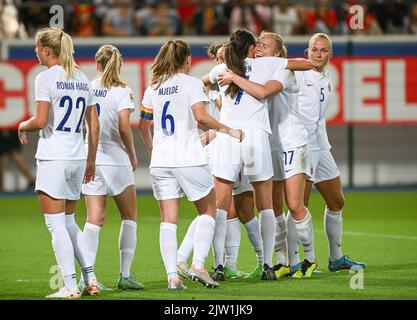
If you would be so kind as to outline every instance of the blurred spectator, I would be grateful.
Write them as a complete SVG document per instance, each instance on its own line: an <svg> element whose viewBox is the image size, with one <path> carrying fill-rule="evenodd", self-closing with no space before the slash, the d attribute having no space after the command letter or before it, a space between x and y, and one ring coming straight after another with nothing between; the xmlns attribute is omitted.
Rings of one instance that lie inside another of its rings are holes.
<svg viewBox="0 0 417 320"><path fill-rule="evenodd" d="M407 32L411 34L417 34L417 3L414 3L410 5L409 16L407 19Z"/></svg>
<svg viewBox="0 0 417 320"><path fill-rule="evenodd" d="M3 177L4 169L4 159L7 154L13 162L24 175L27 179L28 183L26 191L34 191L35 183L35 178L31 172L28 165L21 155L20 151L21 145L18 138L17 130L5 131L0 130L0 191L4 191L4 175Z"/></svg>
<svg viewBox="0 0 417 320"><path fill-rule="evenodd" d="M167 36L178 35L181 31L181 27L177 11L171 8L170 7L167 1L162 0L160 1L154 1L150 2L148 6L140 10L136 15L136 21L139 26L141 34L151 36Z"/></svg>
<svg viewBox="0 0 417 320"><path fill-rule="evenodd" d="M307 25L306 20L307 22L308 8L303 4L301 3L293 6L297 13L297 22L294 26L292 31L294 35L302 35L307 34Z"/></svg>
<svg viewBox="0 0 417 320"><path fill-rule="evenodd" d="M23 0L22 3L22 7L19 11L20 16L25 25L27 31L30 36L34 36L38 29L49 26L50 17L49 11L49 7L48 3L39 3L39 1Z"/></svg>
<svg viewBox="0 0 417 320"><path fill-rule="evenodd" d="M293 29L295 25L296 25L298 21L298 17L296 9L290 4L288 0L278 0L276 5L274 5L272 13L273 21L272 28L273 32L282 35L289 35L293 33Z"/></svg>
<svg viewBox="0 0 417 320"><path fill-rule="evenodd" d="M112 8L108 11L104 19L102 27L102 31L104 36L132 36L136 34L134 16L134 11L133 4L132 0L114 0Z"/></svg>
<svg viewBox="0 0 417 320"><path fill-rule="evenodd" d="M316 4L315 10L311 10L308 14L307 19L307 29L308 33L313 33L322 32L328 34L333 33L337 26L338 22L338 18L335 10L330 8L328 0L318 0Z"/></svg>
<svg viewBox="0 0 417 320"><path fill-rule="evenodd" d="M229 27L228 23L228 19L226 18L224 10L225 6L225 0L203 0L202 6L201 4L195 13L194 18L195 30L198 35L224 35L228 34Z"/></svg>
<svg viewBox="0 0 417 320"><path fill-rule="evenodd" d="M71 32L73 36L84 37L92 37L98 35L98 24L97 20L94 15L95 10L95 6L91 5L84 4L74 5L74 16L72 20Z"/></svg>
<svg viewBox="0 0 417 320"><path fill-rule="evenodd" d="M18 11L14 2L10 0L0 0L0 39L9 38L26 38L27 34L23 23L19 20Z"/></svg>
<svg viewBox="0 0 417 320"><path fill-rule="evenodd" d="M238 4L239 0L236 0L234 7L232 8L230 20L229 32L232 33L239 29L244 28L249 30L255 34L259 34L263 30L271 31L271 8L266 4L266 0L245 0L241 1L241 4Z"/></svg>
<svg viewBox="0 0 417 320"><path fill-rule="evenodd" d="M193 34L194 32L195 26L195 22L194 18L196 13L199 8L198 3L199 5L199 0L178 0L176 1L177 5L177 10L179 17L179 18L182 23L182 34L186 35Z"/></svg>
<svg viewBox="0 0 417 320"><path fill-rule="evenodd" d="M405 17L409 15L408 8L401 0L395 1L390 0L382 3L372 3L369 8L369 11L373 13L377 18L379 24L385 34L401 34L406 32L406 21Z"/></svg>

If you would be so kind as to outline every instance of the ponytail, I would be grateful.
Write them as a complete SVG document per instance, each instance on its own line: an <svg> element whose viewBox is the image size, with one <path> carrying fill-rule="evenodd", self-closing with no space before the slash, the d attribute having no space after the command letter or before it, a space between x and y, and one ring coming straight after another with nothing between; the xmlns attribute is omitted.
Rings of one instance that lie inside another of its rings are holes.
<svg viewBox="0 0 417 320"><path fill-rule="evenodd" d="M122 82L120 74L122 63L122 58L119 50L115 46L109 45L104 45L99 48L95 56L96 62L102 67L103 73L101 79L101 85L106 88L117 87L117 86L126 87L126 84L123 80Z"/></svg>

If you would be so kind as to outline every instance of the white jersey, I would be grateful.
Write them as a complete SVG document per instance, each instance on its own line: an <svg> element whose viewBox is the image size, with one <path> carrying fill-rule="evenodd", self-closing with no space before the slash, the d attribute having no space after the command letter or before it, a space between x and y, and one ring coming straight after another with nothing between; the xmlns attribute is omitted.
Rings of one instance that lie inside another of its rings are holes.
<svg viewBox="0 0 417 320"><path fill-rule="evenodd" d="M240 90L236 96L232 98L228 94L226 97L225 92L228 86L222 86L220 89L222 96L222 107L220 121L229 126L235 128L260 128L271 134L267 106L267 99L257 99L242 90ZM245 58L245 74L247 79L260 84L264 84L271 79L275 71L283 71L286 67L289 60L276 57L263 57L255 59ZM213 83L217 82L218 76L226 72L227 68L225 64L214 66L210 73L210 81Z"/></svg>
<svg viewBox="0 0 417 320"><path fill-rule="evenodd" d="M328 74L324 74L313 70L296 72L296 77L300 87L299 95L298 95L300 118L307 129L309 137L308 142L310 150L321 150L330 149L331 147L327 137L325 116L330 100L331 91L332 89Z"/></svg>
<svg viewBox="0 0 417 320"><path fill-rule="evenodd" d="M307 144L307 131L299 117L298 96L299 88L293 71L291 71L286 69L275 72L272 79L280 82L283 86L283 90L269 99L269 116L272 132L270 139L271 151L286 150L303 146Z"/></svg>
<svg viewBox="0 0 417 320"><path fill-rule="evenodd" d="M218 107L217 107L215 103L216 99L220 96L220 91L210 89L208 93L209 104L207 106L207 113L209 114L217 120L219 121L220 117L220 111Z"/></svg>
<svg viewBox="0 0 417 320"><path fill-rule="evenodd" d="M75 69L74 78L69 80L65 71L60 65L54 65L47 70L40 73L35 80L35 101L46 101L50 103L47 125L40 132L37 150L35 157L40 160L85 160L86 156L83 133L83 126L86 109L95 104L90 82L84 73L78 69Z"/></svg>
<svg viewBox="0 0 417 320"><path fill-rule="evenodd" d="M96 159L96 165L104 165L123 166L130 165L130 161L119 132L119 114L120 110L129 109L131 113L135 110L132 91L128 86L124 87L119 86L108 89L101 86L101 78L92 81L92 85L94 96L96 100L100 126L100 136Z"/></svg>
<svg viewBox="0 0 417 320"><path fill-rule="evenodd" d="M153 114L154 127L153 146L150 167L182 167L206 165L207 161L206 154L200 141L197 124L192 111L192 106L199 102L209 102L205 94L203 82L199 79L185 74L179 73L168 79L157 88L148 87L145 92L142 104L146 110L142 110L142 117L149 119L151 118L146 115Z"/></svg>

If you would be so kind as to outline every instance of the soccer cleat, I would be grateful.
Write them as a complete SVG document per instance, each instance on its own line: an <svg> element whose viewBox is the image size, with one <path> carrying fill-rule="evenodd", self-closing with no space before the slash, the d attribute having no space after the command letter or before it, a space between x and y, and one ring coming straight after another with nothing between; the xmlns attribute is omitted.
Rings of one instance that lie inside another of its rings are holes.
<svg viewBox="0 0 417 320"><path fill-rule="evenodd" d="M202 283L204 285L209 288L215 288L220 287L218 283L212 279L206 270L202 268L200 269L192 265L190 269L189 270L189 278L194 281L198 281Z"/></svg>
<svg viewBox="0 0 417 320"><path fill-rule="evenodd" d="M277 280L277 278L273 269L268 264L264 264L263 269L262 275L261 276L261 280Z"/></svg>
<svg viewBox="0 0 417 320"><path fill-rule="evenodd" d="M144 285L141 283L137 282L134 276L132 275L131 275L128 277L123 277L120 273L117 284L119 289L124 290L140 290L144 289Z"/></svg>
<svg viewBox="0 0 417 320"><path fill-rule="evenodd" d="M46 298L51 299L76 299L81 297L81 292L77 289L73 291L68 290L66 287L63 287L57 292L46 296Z"/></svg>
<svg viewBox="0 0 417 320"><path fill-rule="evenodd" d="M256 266L255 270L248 274L243 278L248 279L254 278L255 279L259 279L262 275L263 270L262 265L257 265L257 268Z"/></svg>
<svg viewBox="0 0 417 320"><path fill-rule="evenodd" d="M237 270L236 271L231 269L232 268L225 267L224 270L224 274L226 279L233 279L242 278L246 276L248 274L241 271Z"/></svg>
<svg viewBox="0 0 417 320"><path fill-rule="evenodd" d="M291 269L289 266L281 265L283 264L278 264L274 266L273 265L273 270L274 270L277 277L278 278L286 277L291 275Z"/></svg>
<svg viewBox="0 0 417 320"><path fill-rule="evenodd" d="M291 276L294 278L310 278L314 270L317 268L318 264L317 262L310 263L306 258L301 265L301 267Z"/></svg>
<svg viewBox="0 0 417 320"><path fill-rule="evenodd" d="M82 294L86 293L86 286L83 277L81 276L78 286L78 288ZM113 289L105 287L101 282L97 281L100 292L106 292L113 291Z"/></svg>
<svg viewBox="0 0 417 320"><path fill-rule="evenodd" d="M363 269L367 267L368 266L364 263L362 262L358 262L351 260L346 254L339 259L331 262L329 258L328 267L329 271L334 272L335 272L342 270L348 270L357 268L358 269Z"/></svg>
<svg viewBox="0 0 417 320"><path fill-rule="evenodd" d="M100 291L99 286L97 280L93 279L95 280L90 280L86 286L85 290L88 294L92 296L101 294L100 293Z"/></svg>
<svg viewBox="0 0 417 320"><path fill-rule="evenodd" d="M178 277L169 277L168 280L168 290L187 290L187 288L183 283Z"/></svg>
<svg viewBox="0 0 417 320"><path fill-rule="evenodd" d="M213 274L212 273L211 278L215 281L225 281L226 279L224 271L223 265L219 265L216 269L215 267Z"/></svg>
<svg viewBox="0 0 417 320"><path fill-rule="evenodd" d="M177 265L177 271L178 275L182 277L182 278L189 279L188 274L189 270L188 265L186 262L178 262Z"/></svg>

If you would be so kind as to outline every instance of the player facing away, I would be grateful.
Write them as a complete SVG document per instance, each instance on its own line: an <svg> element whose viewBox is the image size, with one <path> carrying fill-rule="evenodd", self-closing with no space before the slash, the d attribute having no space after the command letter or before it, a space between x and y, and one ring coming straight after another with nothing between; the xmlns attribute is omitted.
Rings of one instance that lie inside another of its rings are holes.
<svg viewBox="0 0 417 320"><path fill-rule="evenodd" d="M191 66L191 50L186 42L179 40L172 40L165 43L161 48L151 68L152 73L151 84L145 92L142 104L141 118L139 128L145 144L151 154L150 173L154 195L159 202L161 218L160 231L160 250L167 274L169 290L181 290L186 289L179 277L176 269L177 261L177 224L180 198L185 194L190 201L194 202L199 215L195 230L193 262L188 275L191 279L199 281L209 287L219 287L218 283L212 280L204 268L204 264L213 239L215 225L216 203L212 177L207 162L206 154L200 141L197 126L198 122L208 128L219 130L226 132L238 142L242 136L242 131L233 129L220 123L207 113L205 104L208 100L204 92L202 80L187 75ZM150 128L153 120L154 134L153 139Z"/></svg>
<svg viewBox="0 0 417 320"><path fill-rule="evenodd" d="M341 244L342 240L342 210L344 206L344 199L339 171L330 150L331 148L327 135L325 115L334 89L328 69L328 64L332 54L332 42L328 34L318 33L311 37L307 51L308 57L314 64L314 68L310 71L296 72L296 77L300 87L298 98L299 104L300 118L308 132L308 147L311 169L311 176L306 183L304 197L305 206L308 206L310 194L313 184L322 196L326 203L324 214L324 227L328 241L329 253L328 269L333 272L345 269L349 269L354 266L365 268L366 264L361 262L357 262L342 254ZM293 264L298 263L298 237L289 239L289 256Z"/></svg>
<svg viewBox="0 0 417 320"><path fill-rule="evenodd" d="M272 259L275 236L275 220L272 202L272 185L273 169L269 139L271 131L268 115L267 102L264 98L259 99L247 93L233 83L226 86L220 87L222 92L222 104L221 121L233 127L241 128L245 133L245 139L241 145L232 140L227 135L218 134L216 145L216 162L213 167L213 173L215 177L218 211L225 217L230 204L233 185L242 169L244 175L247 175L255 193L255 203L260 215L260 231L262 240L263 256L263 271L261 279L266 280L277 280L272 267ZM254 82L263 84L272 78L275 72L279 74L285 70L299 67L300 70L306 70L311 68L311 62L304 59L289 62L285 59L274 57L254 58L256 43L253 34L243 28L233 33L225 53L226 65L216 66L212 73L211 81L216 81L221 74L225 73L227 68L244 77L249 78ZM223 238L213 243L224 243L219 248L224 248L225 234ZM216 218L216 229L221 221Z"/></svg>
<svg viewBox="0 0 417 320"><path fill-rule="evenodd" d="M136 168L138 163L135 150L132 132L130 125L130 114L135 110L132 91L120 77L120 72L122 64L122 58L120 52L116 47L107 44L100 47L95 56L96 65L99 77L92 82L92 87L97 104L96 105L100 123L100 135L96 160L96 175L95 180L83 185L82 192L85 196L87 212L87 221L84 227L84 234L87 241L93 264L95 264L99 241L99 234L105 220L108 195L113 197L120 213L121 223L119 236L120 272L117 284L118 288L124 290L129 289L136 290L143 289L143 284L137 282L131 274L131 266L134 258L137 242L137 217L136 192L133 172Z"/></svg>
<svg viewBox="0 0 417 320"><path fill-rule="evenodd" d="M231 71L221 79L228 78L228 82L232 81L249 94L260 99L271 97L270 102L270 108L279 108L279 116L273 119L271 142L273 151L272 156L274 167L274 181L283 181L286 203L291 213L290 218L294 224L304 249L305 259L300 269L295 272L293 276L297 278L310 277L317 266L314 250L314 233L311 215L303 203L305 182L309 167L308 156L306 149L307 141L307 132L299 118L297 97L298 93L298 87L294 73L288 70L277 70L270 80L263 85L251 79L247 79Z"/></svg>
<svg viewBox="0 0 417 320"><path fill-rule="evenodd" d="M64 287L57 292L46 297L49 298L77 298L82 295L77 286L74 253L80 265L87 293L91 295L100 294L92 263L84 236L74 219L74 213L77 202L80 197L82 182L88 182L94 179L95 171L95 161L99 132L99 124L89 80L77 67L73 58L74 49L71 38L68 34L57 28L46 28L39 31L35 36L36 44L36 53L40 63L48 68L37 76L35 80L35 100L36 104L35 115L28 120L20 123L18 133L21 143L26 144L28 139L25 132L41 130L36 153L37 165L37 173L35 191L37 191L41 209L44 215L46 225L52 237L52 245L58 266L60 267L64 282ZM88 127L88 138L89 148L87 156L84 145L83 131L84 117Z"/></svg>

